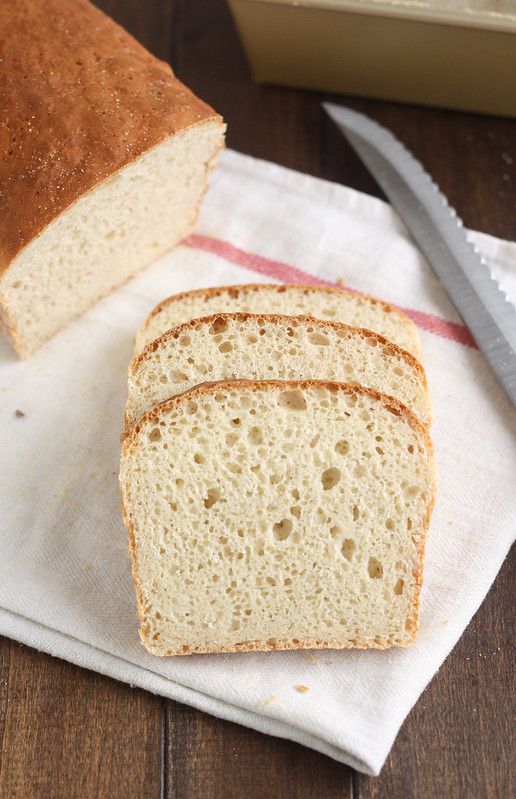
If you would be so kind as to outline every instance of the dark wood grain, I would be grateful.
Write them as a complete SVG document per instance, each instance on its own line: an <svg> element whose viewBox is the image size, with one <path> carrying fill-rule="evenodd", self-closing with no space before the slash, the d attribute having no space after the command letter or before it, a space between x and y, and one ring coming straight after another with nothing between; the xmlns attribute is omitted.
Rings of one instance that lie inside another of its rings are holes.
<svg viewBox="0 0 516 799"><path fill-rule="evenodd" d="M204 0L198 3L187 0L176 0L176 12L174 17L172 63L178 77L218 110L224 117L228 125L227 146L263 159L276 161L286 166L314 174L319 174L320 109L317 95L299 91L259 86L252 83L248 67L224 0Z"/></svg>
<svg viewBox="0 0 516 799"><path fill-rule="evenodd" d="M329 99L346 104L357 110L370 115L387 127L408 146L438 183L467 226L504 238L514 240L516 233L516 121L450 111L443 111L376 101L330 96ZM371 177L342 138L331 121L324 119L322 176L382 196Z"/></svg>
<svg viewBox="0 0 516 799"><path fill-rule="evenodd" d="M354 799L390 799L394 798L427 799L444 796L450 799L507 799L516 795L514 776L516 757L513 728L515 687L514 653L515 645L514 626L506 611L514 607L514 587L516 580L516 558L510 557L506 562L484 604L439 672L422 696L403 726L380 777L372 779L359 774L354 775Z"/></svg>
<svg viewBox="0 0 516 799"><path fill-rule="evenodd" d="M97 799L101 797L141 797L157 799L161 796L162 716L162 699L80 668L3 639L1 646L2 683L6 694L2 707L3 727L0 779L0 798L7 799Z"/></svg>
<svg viewBox="0 0 516 799"><path fill-rule="evenodd" d="M175 703L170 702L167 713L168 743L167 749L168 773L166 799L190 799L201 797L220 799L243 797L247 799L313 799L319 797L326 799L343 799L351 796L351 770L329 759L289 741L272 738Z"/></svg>
<svg viewBox="0 0 516 799"><path fill-rule="evenodd" d="M483 606L404 724L380 778L371 779L293 743L270 738L95 675L3 639L0 643L0 799L69 799L138 798L188 799L230 797L396 799L503 799L516 794L511 778L511 724L515 693L511 638L515 558L506 563ZM228 124L229 147L381 196L378 187L320 109L321 94L253 85L225 0L99 0L97 4L133 33L158 57L171 61L179 77L223 113ZM348 98L344 101L390 127L425 164L469 226L509 239L516 239L516 121Z"/></svg>

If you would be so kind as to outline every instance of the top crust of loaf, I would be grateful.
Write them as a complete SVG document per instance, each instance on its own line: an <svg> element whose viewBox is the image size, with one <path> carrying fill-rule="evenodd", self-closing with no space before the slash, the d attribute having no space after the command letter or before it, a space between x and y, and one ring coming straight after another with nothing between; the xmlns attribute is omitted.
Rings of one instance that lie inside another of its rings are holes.
<svg viewBox="0 0 516 799"><path fill-rule="evenodd" d="M170 67L157 59L112 20L85 0L3 0L0 4L0 61L0 216L2 223L0 234L0 274L20 250L77 199L167 137L208 120L222 122L220 117L175 78Z"/></svg>
<svg viewBox="0 0 516 799"><path fill-rule="evenodd" d="M142 332L146 328L149 322L165 308L171 304L182 301L186 298L203 296L207 299L227 294L230 298L237 298L241 293L250 294L264 289L280 293L284 293L290 290L299 290L306 294L313 293L317 294L324 293L331 295L339 295L344 294L353 295L366 303L381 307L385 313L394 314L400 318L400 322L414 329L415 339L419 338L414 323L405 313L395 306L387 302L366 294L341 287L337 287L302 284L270 284L250 283L227 286L221 286L197 289L176 294L165 299L155 306L145 321L142 327Z"/></svg>
<svg viewBox="0 0 516 799"><path fill-rule="evenodd" d="M246 312L229 312L227 313L219 313L193 319L182 323L170 329L153 341L149 342L142 351L132 359L129 369L129 374L134 375L142 362L146 360L162 344L171 339L177 339L184 333L190 331L200 324L209 324L218 320L244 322L249 319L254 321L258 324L270 322L277 323L292 323L292 317L285 314L254 314ZM320 329L341 330L350 330L365 338L375 340L378 344L387 346L419 374L425 389L428 389L425 370L419 360L406 350L390 341L380 334L365 328L357 328L347 324L330 320L323 320L308 316L299 315L295 317L296 323L312 325Z"/></svg>
<svg viewBox="0 0 516 799"><path fill-rule="evenodd" d="M272 380L254 381L246 379L205 382L198 385L161 403L145 414L122 438L122 459L137 444L140 431L150 425L154 424L176 406L181 406L184 401L192 399L197 396L213 394L217 391L225 391L232 392L240 390L265 391L323 388L333 392L339 392L352 396L367 396L383 403L390 412L405 419L415 432L423 437L429 453L433 454L433 447L427 427L419 421L415 414L402 403L393 397L381 393L373 389L357 384L312 379L304 380Z"/></svg>

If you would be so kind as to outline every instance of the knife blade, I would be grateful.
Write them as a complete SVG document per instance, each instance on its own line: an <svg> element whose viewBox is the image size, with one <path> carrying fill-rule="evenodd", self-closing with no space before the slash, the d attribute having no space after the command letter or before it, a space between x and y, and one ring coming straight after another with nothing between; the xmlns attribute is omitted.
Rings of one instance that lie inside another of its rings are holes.
<svg viewBox="0 0 516 799"><path fill-rule="evenodd" d="M430 264L512 402L516 407L516 311L490 273L485 261L466 236L462 222L432 179L406 147L389 131L368 117L348 108L324 102L323 107L367 167L392 204Z"/></svg>

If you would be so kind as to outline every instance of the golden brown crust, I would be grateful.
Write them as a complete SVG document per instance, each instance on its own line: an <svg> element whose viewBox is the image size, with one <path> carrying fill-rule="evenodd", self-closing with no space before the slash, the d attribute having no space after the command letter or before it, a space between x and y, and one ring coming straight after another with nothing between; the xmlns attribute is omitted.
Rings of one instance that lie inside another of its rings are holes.
<svg viewBox="0 0 516 799"><path fill-rule="evenodd" d="M373 339L379 344L388 348L418 373L425 389L428 388L425 370L419 360L409 352L381 335L366 328L362 328L331 320L323 320L307 315L292 315L274 313L270 314L255 314L247 312L228 312L208 315L186 321L168 330L152 341L148 343L142 351L132 359L129 369L129 374L135 374L141 363L157 350L160 345L172 339L176 339L184 333L192 330L199 324L209 324L217 320L243 322L250 320L261 323L285 324L289 326L295 326L301 324L309 324L320 329L341 330L348 330L364 338Z"/></svg>
<svg viewBox="0 0 516 799"><path fill-rule="evenodd" d="M133 526L129 518L126 505L124 487L121 482L120 489L122 517L128 533L128 550L131 562L131 571L136 597L136 615L140 623L140 635L143 641L143 633L146 622L144 608L145 602L142 588L137 566L136 549L136 545Z"/></svg>
<svg viewBox="0 0 516 799"><path fill-rule="evenodd" d="M322 388L351 395L362 396L367 396L382 402L385 408L394 414L404 418L414 431L424 437L426 446L431 455L433 451L431 441L427 427L419 420L413 412L397 399L356 383L347 383L328 380L305 379L301 380L266 380L256 381L245 379L204 382L164 401L149 411L135 424L124 438L122 456L134 444L140 431L148 424L155 424L160 414L166 413L187 400L226 389L230 391L236 389L259 390L273 390L279 388L283 390Z"/></svg>
<svg viewBox="0 0 516 799"><path fill-rule="evenodd" d="M279 293L284 293L290 289L301 290L305 293L326 293L332 295L348 294L381 307L387 313L392 313L400 317L406 325L414 329L416 342L418 337L415 325L409 317L396 306L367 294L359 293L343 287L317 286L293 283L287 284L256 284L250 283L227 286L222 286L203 288L182 292L164 299L153 309L145 321L141 331L145 330L151 319L158 314L167 306L175 302L181 302L186 298L203 296L207 299L227 294L233 299L243 292L249 294L264 289L273 290Z"/></svg>
<svg viewBox="0 0 516 799"><path fill-rule="evenodd" d="M24 344L20 338L11 310L5 302L3 297L0 293L0 333L4 335L14 349L21 358L27 358L29 354Z"/></svg>
<svg viewBox="0 0 516 799"><path fill-rule="evenodd" d="M167 137L199 123L221 119L210 107L198 99L175 78L170 67L157 59L112 20L85 0L3 0L0 4L0 58L2 65L0 72L0 217L2 221L0 244L0 273L20 250L77 199Z"/></svg>
<svg viewBox="0 0 516 799"><path fill-rule="evenodd" d="M157 423L159 417L193 398L226 390L231 391L235 389L258 390L326 388L331 391L340 391L348 395L365 396L381 401L387 410L405 419L415 432L423 438L434 477L432 490L428 499L426 512L419 530L412 534L417 547L417 563L413 572L414 586L413 598L406 622L407 638L401 639L397 637L384 639L378 638L365 641L347 641L304 639L297 641L246 641L230 646L189 648L186 644L179 650L160 650L146 635L147 627L144 608L145 602L138 575L133 531L125 504L124 487L121 485L123 515L129 534L133 576L137 596L138 616L141 622L140 635L142 642L149 652L158 656L210 653L329 648L339 649L352 648L373 648L384 649L393 646L409 646L417 635L420 594L423 576L425 545L436 494L436 471L433 456L433 448L428 430L409 409L396 399L360 385L319 380L263 381L235 380L201 384L160 404L147 413L126 435L122 445L122 462L137 441L139 433L147 426Z"/></svg>
<svg viewBox="0 0 516 799"><path fill-rule="evenodd" d="M274 644L270 644L266 641L244 641L232 645L216 647L190 647L185 645L178 649L159 649L141 630L140 637L142 642L146 649L152 654L159 657L174 656L184 656L196 654L225 654L241 652L259 652L316 649L386 649L394 646L407 647L413 642L413 638L400 639L396 637L383 639L379 637L373 639L357 640L353 639L346 641L332 639L326 640L315 639L275 640Z"/></svg>

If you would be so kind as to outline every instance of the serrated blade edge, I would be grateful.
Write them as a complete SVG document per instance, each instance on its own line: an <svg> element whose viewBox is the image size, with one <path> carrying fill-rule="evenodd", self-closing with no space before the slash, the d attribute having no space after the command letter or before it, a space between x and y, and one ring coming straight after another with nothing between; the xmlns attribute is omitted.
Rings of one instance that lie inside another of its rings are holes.
<svg viewBox="0 0 516 799"><path fill-rule="evenodd" d="M347 108L323 102L323 107L364 162L384 191L436 273L455 306L469 328L476 342L504 386L512 402L516 405L516 311L491 275L484 260L466 236L462 222L435 183L416 159L390 132L366 116Z"/></svg>

